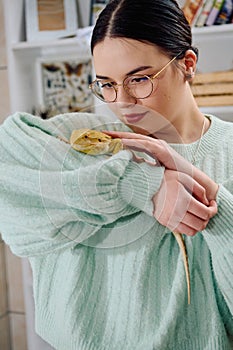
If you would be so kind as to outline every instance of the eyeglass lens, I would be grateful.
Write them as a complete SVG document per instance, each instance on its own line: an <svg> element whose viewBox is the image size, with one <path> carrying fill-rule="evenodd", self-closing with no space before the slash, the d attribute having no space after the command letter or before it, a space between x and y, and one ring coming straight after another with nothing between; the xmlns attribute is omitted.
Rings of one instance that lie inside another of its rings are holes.
<svg viewBox="0 0 233 350"><path fill-rule="evenodd" d="M158 80L156 79L152 80L150 77L143 75L133 75L126 78L123 83L123 86L126 92L131 96L137 99L143 99L150 96L151 92L156 89L158 84ZM114 102L117 97L117 86L110 82L103 82L98 80L93 82L91 86L93 93L100 99L106 102Z"/></svg>

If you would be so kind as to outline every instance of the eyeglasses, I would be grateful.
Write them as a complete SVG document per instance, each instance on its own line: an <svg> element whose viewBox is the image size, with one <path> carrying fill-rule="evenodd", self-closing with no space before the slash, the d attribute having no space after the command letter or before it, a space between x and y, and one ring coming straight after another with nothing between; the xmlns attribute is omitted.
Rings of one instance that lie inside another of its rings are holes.
<svg viewBox="0 0 233 350"><path fill-rule="evenodd" d="M160 71L155 74L149 75L134 74L127 77L123 80L123 83L119 84L112 82L108 80L98 79L94 80L89 86L95 96L104 102L109 103L115 102L117 98L117 91L119 86L123 86L123 87L127 94L136 99L144 99L148 97L157 89L159 81L157 78L179 55L177 55L170 60Z"/></svg>

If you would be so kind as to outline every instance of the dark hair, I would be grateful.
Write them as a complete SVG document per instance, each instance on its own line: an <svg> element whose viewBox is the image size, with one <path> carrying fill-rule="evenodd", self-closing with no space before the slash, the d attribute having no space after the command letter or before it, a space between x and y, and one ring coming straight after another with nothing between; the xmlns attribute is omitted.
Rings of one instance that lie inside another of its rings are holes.
<svg viewBox="0 0 233 350"><path fill-rule="evenodd" d="M104 40L105 36L113 38L120 37L137 40L158 46L168 55L172 57L179 55L179 58L183 58L186 50L191 49L198 55L198 50L192 46L192 35L190 26L182 11L175 0L111 0L102 11L97 20L93 32L91 42L91 50L92 54L96 44Z"/></svg>

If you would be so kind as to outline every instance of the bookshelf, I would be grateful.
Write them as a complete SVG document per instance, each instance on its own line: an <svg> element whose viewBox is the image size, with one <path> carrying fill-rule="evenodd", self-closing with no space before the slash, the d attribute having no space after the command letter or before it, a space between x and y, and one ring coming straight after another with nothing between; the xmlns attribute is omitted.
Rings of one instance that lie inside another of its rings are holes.
<svg viewBox="0 0 233 350"><path fill-rule="evenodd" d="M10 93L10 103L11 113L18 111L25 111L31 113L34 107L38 106L38 87L36 73L36 61L40 58L55 57L65 57L76 56L80 58L90 56L89 48L85 44L84 40L77 40L77 38L58 39L49 41L26 42L26 31L24 10L25 0L10 0L12 1L3 0L5 17L7 51L8 57L8 73ZM77 0L79 15L79 26L87 26L89 21L90 0L85 1Z"/></svg>

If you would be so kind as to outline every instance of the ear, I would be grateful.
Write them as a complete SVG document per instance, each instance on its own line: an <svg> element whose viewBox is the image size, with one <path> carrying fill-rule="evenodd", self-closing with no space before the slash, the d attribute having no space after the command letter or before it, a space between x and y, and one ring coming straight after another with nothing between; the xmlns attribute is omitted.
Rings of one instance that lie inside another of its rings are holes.
<svg viewBox="0 0 233 350"><path fill-rule="evenodd" d="M184 59L185 77L187 81L191 81L194 77L196 68L197 58L197 57L194 51L192 50L187 50L185 53Z"/></svg>

